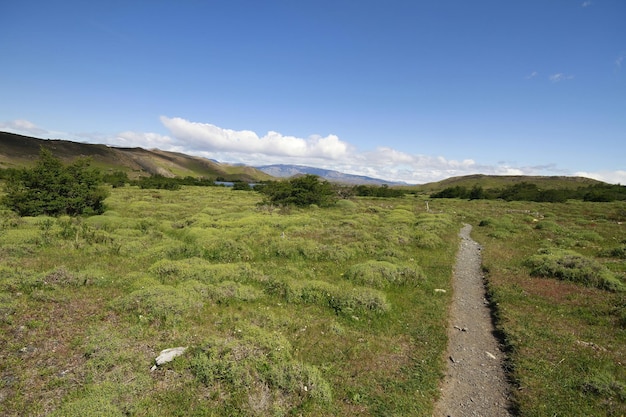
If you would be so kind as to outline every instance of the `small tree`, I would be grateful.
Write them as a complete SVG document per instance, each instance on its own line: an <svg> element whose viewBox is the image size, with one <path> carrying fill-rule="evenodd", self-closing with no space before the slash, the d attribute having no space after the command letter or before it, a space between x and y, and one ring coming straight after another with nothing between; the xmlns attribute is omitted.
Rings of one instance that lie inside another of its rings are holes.
<svg viewBox="0 0 626 417"><path fill-rule="evenodd" d="M294 178L288 181L276 182L269 182L258 188L261 193L265 195L267 199L266 203L289 205L293 205L301 207L309 206L313 204L317 205L321 207L328 206L335 202L337 198L332 186L328 181L321 181L318 176L312 175L305 175L303 176Z"/></svg>
<svg viewBox="0 0 626 417"><path fill-rule="evenodd" d="M90 159L80 158L70 165L66 166L48 150L41 147L39 159L33 168L14 171L5 186L5 196L2 202L22 216L53 215L67 214L72 215L78 215L86 213L94 213L98 214L104 212L103 200L108 196L108 190L101 187L102 179L99 170L90 168Z"/></svg>

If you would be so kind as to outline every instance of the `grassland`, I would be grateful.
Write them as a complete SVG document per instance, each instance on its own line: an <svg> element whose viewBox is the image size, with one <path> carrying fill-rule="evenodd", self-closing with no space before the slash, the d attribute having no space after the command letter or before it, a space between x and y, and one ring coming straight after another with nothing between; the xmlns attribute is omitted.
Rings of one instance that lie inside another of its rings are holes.
<svg viewBox="0 0 626 417"><path fill-rule="evenodd" d="M428 415L442 370L441 353L445 346L445 317L449 294L435 293L434 288L447 288L456 249L458 227L451 215L426 213L413 200L348 200L334 208L279 211L269 207L257 207L260 195L220 188L189 187L178 191L153 191L127 187L112 190L106 214L83 219L57 218L19 218L6 211L2 213L0 303L1 399L2 415L268 415ZM150 373L154 359L163 348L188 346L185 355Z"/></svg>
<svg viewBox="0 0 626 417"><path fill-rule="evenodd" d="M429 416L438 393L437 386L444 368L447 306L450 300L450 280L462 222L474 224L474 238L484 246L483 258L498 327L508 347L510 375L515 385L518 415L621 415L625 413L626 302L622 288L626 271L624 229L626 206L622 203L581 203L551 204L448 200L430 202L430 213L416 196L393 199L360 198L342 201L333 208L282 209L258 206L260 195L221 188L185 187L178 191L157 191L126 187L111 190L106 214L85 218L20 218L5 210L0 215L0 415L84 416L355 415ZM188 346L185 354L151 372L150 368L161 349ZM552 265L589 270L590 281Z"/></svg>

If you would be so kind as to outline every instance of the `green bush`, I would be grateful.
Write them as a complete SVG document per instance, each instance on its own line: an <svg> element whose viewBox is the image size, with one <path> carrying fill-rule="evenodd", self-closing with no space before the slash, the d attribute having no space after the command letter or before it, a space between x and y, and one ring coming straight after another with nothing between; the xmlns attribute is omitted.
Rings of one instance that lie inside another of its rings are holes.
<svg viewBox="0 0 626 417"><path fill-rule="evenodd" d="M288 181L270 182L260 185L258 185L254 188L265 195L265 200L260 204L294 205L300 207L308 207L312 205L316 205L320 207L326 207L331 205L336 202L337 198L336 193L330 183L314 175L305 175L303 176L294 178Z"/></svg>
<svg viewBox="0 0 626 417"><path fill-rule="evenodd" d="M576 282L587 286L594 287L611 291L622 291L626 290L626 286L608 269L593 259L585 257L574 251L558 249L544 249L538 254L530 257L526 259L525 263L531 270L531 275L536 276L549 277Z"/></svg>
<svg viewBox="0 0 626 417"><path fill-rule="evenodd" d="M350 200L346 199L342 199L337 201L336 206L344 210L351 211L357 208L357 204L354 202Z"/></svg>
<svg viewBox="0 0 626 417"><path fill-rule="evenodd" d="M611 257L615 258L626 259L626 245L616 247L602 250L599 255L603 257Z"/></svg>
<svg viewBox="0 0 626 417"><path fill-rule="evenodd" d="M189 367L193 375L202 383L210 387L219 385L230 394L222 400L224 409L233 408L245 414L278 415L288 415L289 411L308 402L329 403L333 397L330 385L323 377L317 368L293 359L291 345L287 339L278 333L270 332L258 327L242 323L227 337L215 337L205 342L204 347L196 349L189 363ZM259 397L263 397L263 401L258 401ZM264 392L258 392L261 387Z"/></svg>
<svg viewBox="0 0 626 417"><path fill-rule="evenodd" d="M99 214L105 211L103 200L109 195L108 190L101 186L102 180L100 172L96 169L90 168L90 159L78 159L73 163L66 166L48 150L42 147L39 159L33 169L16 170L5 186L5 195L2 200L3 204L15 211L21 216L54 215L67 214L73 216L84 214Z"/></svg>
<svg viewBox="0 0 626 417"><path fill-rule="evenodd" d="M113 302L113 307L118 310L135 314L139 317L149 321L168 322L176 323L180 321L185 313L202 305L201 295L184 287L176 288L165 285L154 285L141 289L137 290Z"/></svg>
<svg viewBox="0 0 626 417"><path fill-rule="evenodd" d="M418 230L415 235L416 244L419 248L426 249L434 249L443 246L444 242L438 235L430 231L424 230Z"/></svg>
<svg viewBox="0 0 626 417"><path fill-rule="evenodd" d="M263 296L263 291L250 285L245 285L237 282L229 281L224 281L217 284L208 286L208 296L213 300L219 303L224 303L230 300L251 301L255 300Z"/></svg>
<svg viewBox="0 0 626 417"><path fill-rule="evenodd" d="M227 280L236 281L256 280L259 273L245 263L222 263L216 264L204 259L196 257L178 260L163 259L156 262L149 268L149 272L157 277L164 284L170 284L180 282L187 280L196 280L203 283L214 283Z"/></svg>
<svg viewBox="0 0 626 417"><path fill-rule="evenodd" d="M399 266L390 262L370 260L362 263L351 266L344 274L345 278L357 284L377 288L384 288L390 285L399 285L414 284L424 278L424 274L419 266L409 267L405 267Z"/></svg>

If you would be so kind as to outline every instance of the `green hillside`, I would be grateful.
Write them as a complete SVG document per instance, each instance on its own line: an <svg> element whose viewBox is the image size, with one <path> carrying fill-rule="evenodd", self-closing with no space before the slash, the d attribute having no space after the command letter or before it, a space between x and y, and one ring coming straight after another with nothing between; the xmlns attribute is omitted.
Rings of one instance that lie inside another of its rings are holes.
<svg viewBox="0 0 626 417"><path fill-rule="evenodd" d="M603 183L589 178L579 177L557 176L524 176L520 175L512 176L504 176L476 174L449 178L441 181L424 184L412 187L411 188L421 193L433 193L451 187L464 187L470 189L475 186L479 186L486 190L502 188L517 184L524 182L536 184L541 189L575 189L586 186Z"/></svg>

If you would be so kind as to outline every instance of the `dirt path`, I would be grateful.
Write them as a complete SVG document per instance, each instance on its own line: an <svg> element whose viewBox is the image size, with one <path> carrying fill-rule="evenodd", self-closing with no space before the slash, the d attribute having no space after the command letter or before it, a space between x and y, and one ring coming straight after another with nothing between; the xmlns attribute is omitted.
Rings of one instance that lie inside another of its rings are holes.
<svg viewBox="0 0 626 417"><path fill-rule="evenodd" d="M507 410L509 404L508 397L509 387L503 371L503 354L493 333L494 329L491 321L490 312L487 304L481 270L480 246L470 238L471 225L465 225L460 231L461 243L457 256L453 281L453 301L451 307L448 333L449 341L447 354L448 366L445 379L441 387L442 396L437 404L433 416L438 417L455 417L468 416L501 417L512 416Z"/></svg>

